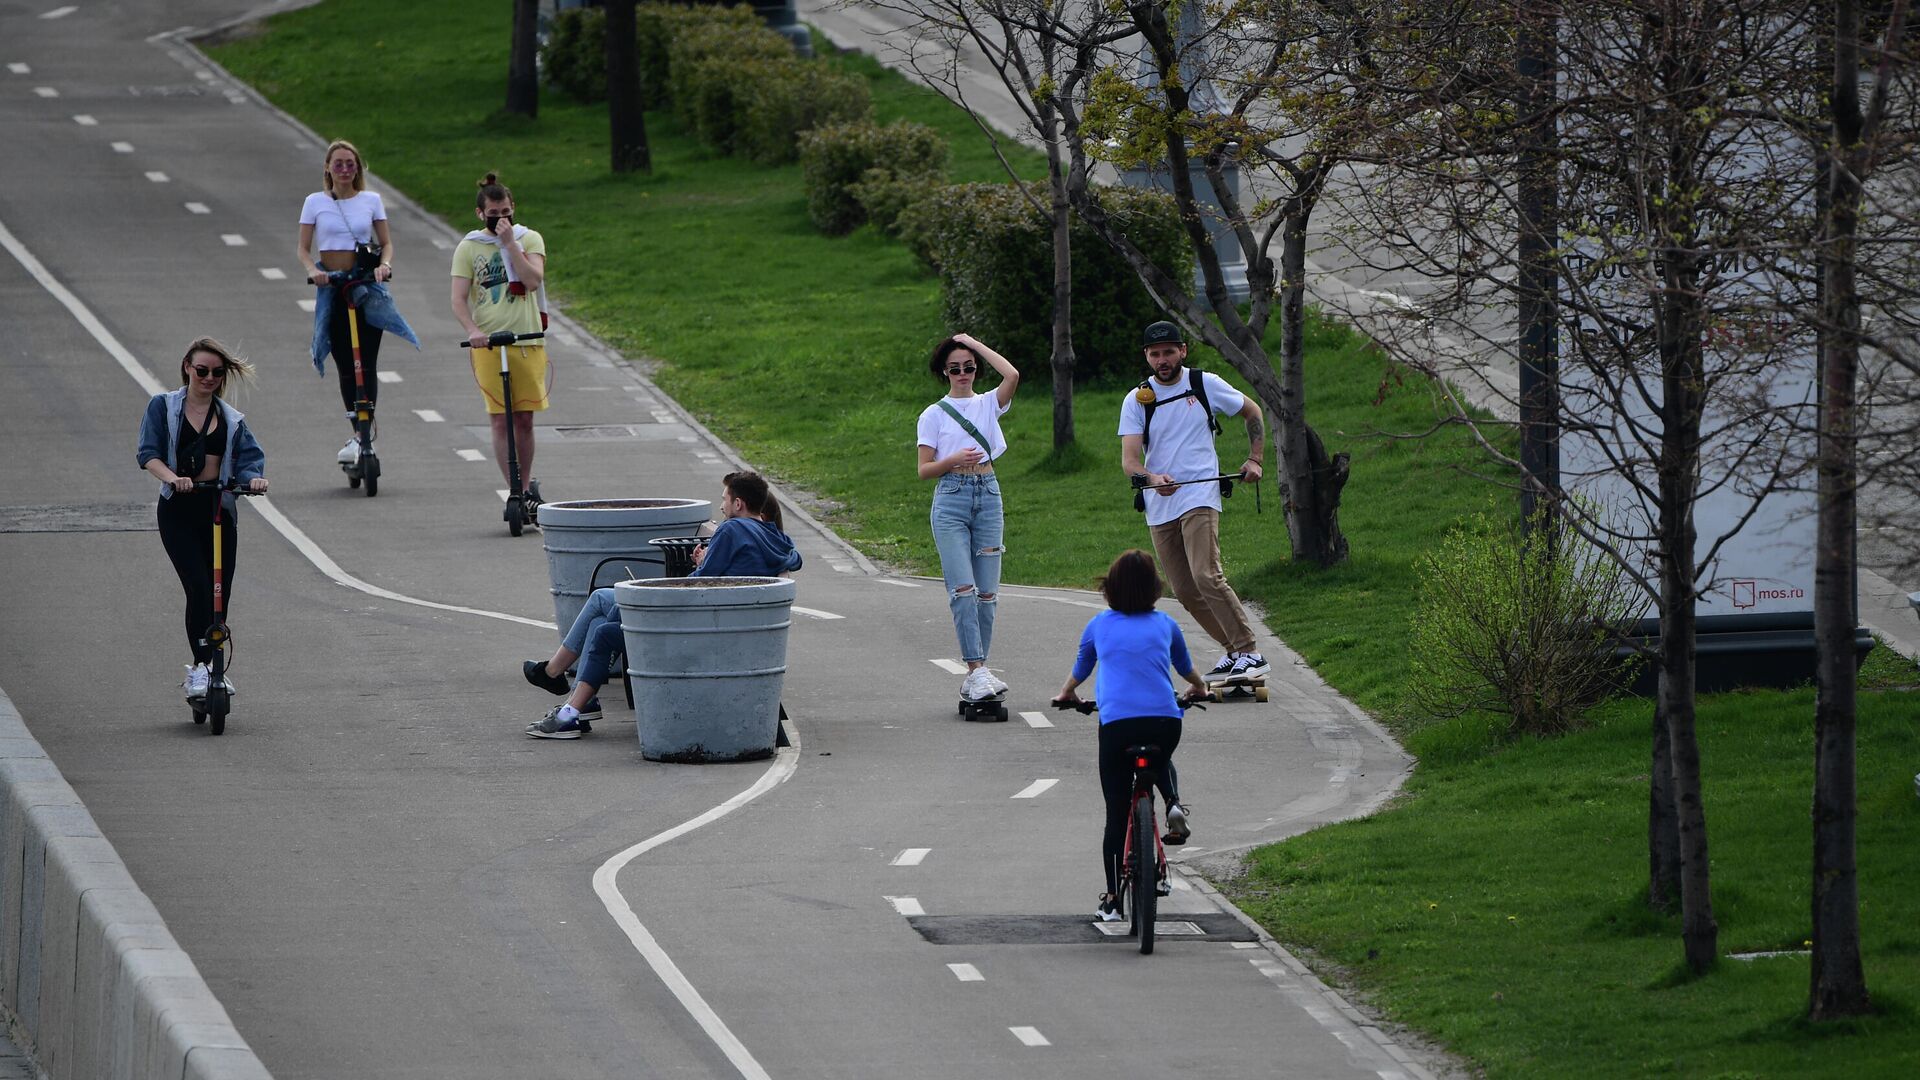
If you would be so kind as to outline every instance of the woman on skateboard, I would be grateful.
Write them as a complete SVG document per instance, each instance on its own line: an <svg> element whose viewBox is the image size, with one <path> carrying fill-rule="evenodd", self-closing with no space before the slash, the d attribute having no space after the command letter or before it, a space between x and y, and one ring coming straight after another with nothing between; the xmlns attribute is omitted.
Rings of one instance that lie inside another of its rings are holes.
<svg viewBox="0 0 1920 1080"><path fill-rule="evenodd" d="M928 369L947 385L947 395L921 412L918 422L918 476L936 482L930 517L962 659L969 669L961 688L962 701L981 701L1006 692L1008 687L987 668L1001 574L1004 524L1001 491L992 461L1007 450L998 420L1009 408L1021 375L1005 358L966 333L944 339L932 352ZM976 393L975 384L981 368L991 366L1000 376L999 384L987 394Z"/></svg>
<svg viewBox="0 0 1920 1080"><path fill-rule="evenodd" d="M136 463L160 482L157 522L161 540L185 593L185 626L192 654L184 686L189 702L206 696L213 645L203 637L214 620L213 601L212 499L225 498L221 560L223 593L230 607L237 543L236 499L229 493L194 489L195 481L242 481L249 492L265 493L264 453L247 426L244 415L223 400L227 385L252 376L252 366L214 339L202 337L192 342L179 365L182 387L151 397L142 419Z"/></svg>
<svg viewBox="0 0 1920 1080"><path fill-rule="evenodd" d="M1180 627L1172 618L1153 609L1165 591L1151 554L1132 548L1115 559L1099 587L1110 608L1095 615L1084 628L1074 666L1053 702L1070 706L1082 703L1075 690L1099 665L1099 677L1095 697L1099 710L1098 765L1106 812L1102 851L1107 884L1095 914L1103 921L1119 921L1118 884L1130 808L1132 771L1125 752L1129 746L1159 745L1165 762L1158 787L1167 805L1167 844L1184 844L1190 832L1187 809L1178 800L1173 754L1182 734L1182 703L1174 694L1169 668L1189 683L1188 701L1207 696L1207 686L1193 668Z"/></svg>

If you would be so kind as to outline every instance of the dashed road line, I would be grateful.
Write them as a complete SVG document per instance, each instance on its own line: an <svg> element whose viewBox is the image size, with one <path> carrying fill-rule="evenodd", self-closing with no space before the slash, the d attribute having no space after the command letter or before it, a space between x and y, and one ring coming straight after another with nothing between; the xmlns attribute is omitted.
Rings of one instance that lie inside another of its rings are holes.
<svg viewBox="0 0 1920 1080"><path fill-rule="evenodd" d="M272 281L282 281L287 279L287 275L284 270L276 267L259 268L259 273L265 280Z"/></svg>
<svg viewBox="0 0 1920 1080"><path fill-rule="evenodd" d="M116 141L109 144L111 148L115 153L130 154L134 152L134 148L131 143L123 141Z"/></svg>
<svg viewBox="0 0 1920 1080"><path fill-rule="evenodd" d="M152 171L146 171L144 175L150 181L156 183L166 183L170 182L170 177L163 171L154 170Z"/></svg>
<svg viewBox="0 0 1920 1080"><path fill-rule="evenodd" d="M483 452L477 449L467 448L463 448L456 451L457 455L463 460L471 462L477 462L485 460Z"/></svg>
<svg viewBox="0 0 1920 1080"><path fill-rule="evenodd" d="M44 86L38 86L34 88L34 92L37 96L48 99L57 98L59 94L58 90L52 87Z"/></svg>
<svg viewBox="0 0 1920 1080"><path fill-rule="evenodd" d="M920 866L930 852L931 848L907 848L896 855L889 865L896 866Z"/></svg>
<svg viewBox="0 0 1920 1080"><path fill-rule="evenodd" d="M78 7L73 5L66 5L43 12L37 17L43 20L52 20L59 19L78 11Z"/></svg>
<svg viewBox="0 0 1920 1080"><path fill-rule="evenodd" d="M226 246L235 247L248 246L248 242L242 234L221 234L221 239Z"/></svg>
<svg viewBox="0 0 1920 1080"><path fill-rule="evenodd" d="M899 587L916 588L921 587L921 583L904 581L896 579L884 577L877 577L872 579L880 583Z"/></svg>
<svg viewBox="0 0 1920 1080"><path fill-rule="evenodd" d="M311 298L304 298L296 301L298 307L304 312L313 313L316 307L316 300Z"/></svg>
<svg viewBox="0 0 1920 1080"><path fill-rule="evenodd" d="M846 617L826 611L793 605L789 607L792 612L823 621L844 619Z"/></svg>
<svg viewBox="0 0 1920 1080"><path fill-rule="evenodd" d="M1059 783L1058 778L1044 778L1037 780L1010 798L1017 799L1031 799L1039 796Z"/></svg>
<svg viewBox="0 0 1920 1080"><path fill-rule="evenodd" d="M1030 727L1037 729L1054 727L1053 723L1043 713L1036 711L1024 711L1019 714Z"/></svg>
<svg viewBox="0 0 1920 1080"><path fill-rule="evenodd" d="M968 963L951 963L947 965L959 982L985 982L984 976L975 965Z"/></svg>
<svg viewBox="0 0 1920 1080"><path fill-rule="evenodd" d="M31 69L28 64L21 62L12 62L8 64L9 72L18 75L25 75L31 73Z"/></svg>
<svg viewBox="0 0 1920 1080"><path fill-rule="evenodd" d="M89 114L76 114L72 118L77 125L87 127L98 126L98 122L96 118Z"/></svg>
<svg viewBox="0 0 1920 1080"><path fill-rule="evenodd" d="M403 378L399 373L387 370L382 370L376 373L376 378L378 382L391 384L403 382Z"/></svg>
<svg viewBox="0 0 1920 1080"><path fill-rule="evenodd" d="M909 896L886 896L885 898L901 916L920 916L926 913L917 898Z"/></svg>
<svg viewBox="0 0 1920 1080"><path fill-rule="evenodd" d="M931 658L929 662L952 674L967 675L968 669L964 663L950 659L940 658Z"/></svg>
<svg viewBox="0 0 1920 1080"><path fill-rule="evenodd" d="M210 207L205 203L194 201L184 202L183 206L189 213L197 215L207 215L211 213Z"/></svg>
<svg viewBox="0 0 1920 1080"><path fill-rule="evenodd" d="M444 418L440 413L435 410L429 409L414 409L413 411L423 422L432 423L444 422Z"/></svg>
<svg viewBox="0 0 1920 1080"><path fill-rule="evenodd" d="M1008 1029L1021 1043L1029 1047L1045 1047L1051 1045L1050 1041L1035 1027L1027 1026L1013 1026Z"/></svg>

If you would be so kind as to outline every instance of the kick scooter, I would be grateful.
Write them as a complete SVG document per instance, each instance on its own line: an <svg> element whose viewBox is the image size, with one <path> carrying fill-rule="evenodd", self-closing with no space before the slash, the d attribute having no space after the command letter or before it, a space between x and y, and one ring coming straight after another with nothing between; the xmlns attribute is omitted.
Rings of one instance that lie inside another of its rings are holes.
<svg viewBox="0 0 1920 1080"><path fill-rule="evenodd" d="M361 271L332 271L327 275L338 294L337 301L347 305L356 394L354 409L354 426L359 443L359 452L356 461L340 465L347 477L350 488L360 488L364 480L366 496L377 496L379 478L381 474L380 462L373 448L374 432L374 404L367 393L361 353L361 344L358 323L358 307L354 297L354 286L372 281L372 277Z"/></svg>
<svg viewBox="0 0 1920 1080"><path fill-rule="evenodd" d="M212 647L207 692L201 699L189 699L193 723L206 723L210 735L218 736L224 733L233 691L226 679L232 647L231 632L224 620L225 590L222 541L225 494L252 495L256 493L242 489L236 479L223 484L216 481L195 482L195 490L215 491L213 519L213 571L212 586L213 620L198 644Z"/></svg>
<svg viewBox="0 0 1920 1080"><path fill-rule="evenodd" d="M523 491L514 433L512 405L513 400L507 348L515 343L544 338L544 331L518 334L511 331L498 331L489 335L486 347L498 349L503 406L506 410L506 446L510 487L503 515L511 536L520 537L526 524L535 522L535 513L542 500L537 480L530 482ZM472 348L471 342L462 340L462 348Z"/></svg>

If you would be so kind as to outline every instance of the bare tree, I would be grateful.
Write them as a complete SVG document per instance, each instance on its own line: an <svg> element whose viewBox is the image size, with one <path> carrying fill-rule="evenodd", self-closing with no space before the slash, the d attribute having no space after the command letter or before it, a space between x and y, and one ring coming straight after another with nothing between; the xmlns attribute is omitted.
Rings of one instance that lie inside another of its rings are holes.
<svg viewBox="0 0 1920 1080"><path fill-rule="evenodd" d="M636 40L636 0L609 0L606 7L605 50L611 165L613 173L650 172L650 151L646 131Z"/></svg>
<svg viewBox="0 0 1920 1080"><path fill-rule="evenodd" d="M537 36L538 0L514 0L505 112L535 117L538 111Z"/></svg>

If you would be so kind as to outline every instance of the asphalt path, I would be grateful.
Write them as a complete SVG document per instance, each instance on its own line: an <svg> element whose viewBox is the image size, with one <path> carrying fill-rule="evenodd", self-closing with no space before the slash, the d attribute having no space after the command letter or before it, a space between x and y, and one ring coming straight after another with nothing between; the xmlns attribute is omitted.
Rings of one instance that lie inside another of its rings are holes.
<svg viewBox="0 0 1920 1080"><path fill-rule="evenodd" d="M1423 1075L1419 1065L1184 874L1166 916L1208 931L1197 941L1167 937L1152 958L1096 936L1086 916L1100 887L1093 719L1044 709L1096 600L1079 591L1004 589L995 664L1014 687L1008 725L966 725L954 715L953 636L940 583L880 573L801 514L789 521L805 555L785 693L797 745L771 762L699 767L646 763L616 691L593 735L572 744L529 741L521 730L552 701L520 680L517 661L552 649L552 611L539 535L506 536L477 392L444 299L452 230L387 193L396 243L396 298L428 347L420 354L389 337L382 362L380 497L349 491L332 459L346 433L332 375L314 376L293 248L298 201L315 186L323 146L161 34L243 14L246 5L203 0L158 5L16 5L0 10L0 135L10 149L0 205L9 251L0 261L0 394L10 468L1 480L0 680L276 1077L700 1076L853 1077ZM260 364L261 381L237 398L269 454L270 506L244 506L234 600L236 711L222 739L192 725L176 690L184 657L179 591L152 527L153 483L132 461L145 380L168 384L186 341L220 336ZM1228 866L1237 850L1377 806L1409 766L1398 750L1273 641L1274 699L1193 713L1179 757L1197 831L1182 859ZM543 437L536 471L552 498L713 497L736 458L643 377L561 320L550 427L627 426L625 438ZM1234 505L1227 528L1274 528ZM564 293L566 252L553 252L550 271Z"/></svg>

